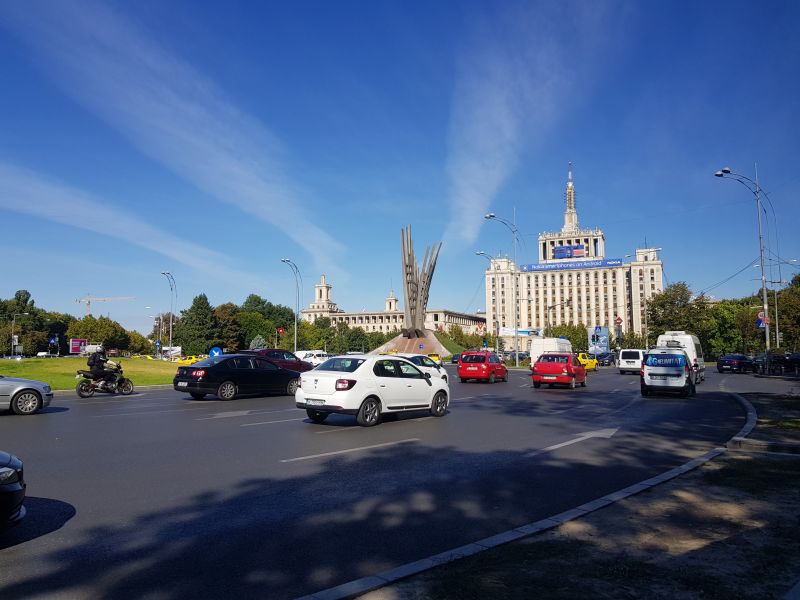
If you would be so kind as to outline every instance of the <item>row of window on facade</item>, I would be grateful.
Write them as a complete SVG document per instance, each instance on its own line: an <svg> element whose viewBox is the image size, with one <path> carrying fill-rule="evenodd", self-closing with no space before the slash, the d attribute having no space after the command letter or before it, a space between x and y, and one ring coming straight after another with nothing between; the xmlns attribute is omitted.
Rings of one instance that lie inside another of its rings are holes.
<svg viewBox="0 0 800 600"><path fill-rule="evenodd" d="M548 275L533 276L533 286L547 285L548 281ZM599 272L595 271L592 278L588 273L584 274L583 280L587 283L591 283L591 278L597 284L600 280ZM496 287L496 279L500 280L500 287L505 287L505 283L506 277L498 278L490 277L490 282L492 287ZM656 276L655 269L649 269L649 275L652 282L656 281ZM552 285L556 285L556 275L552 273L549 277L549 281ZM575 274L575 283L580 284L582 281L581 273ZM608 281L608 271L602 272L602 280L604 283ZM611 271L611 278L612 282L617 282L616 271ZM558 275L558 283L563 284L565 275L562 273ZM525 280L529 288L531 286L532 278L529 274ZM572 285L573 279L573 274L567 274L567 282ZM643 279L642 274L646 272L643 270L639 272L639 280ZM630 274L626 273L626 279L630 281Z"/></svg>

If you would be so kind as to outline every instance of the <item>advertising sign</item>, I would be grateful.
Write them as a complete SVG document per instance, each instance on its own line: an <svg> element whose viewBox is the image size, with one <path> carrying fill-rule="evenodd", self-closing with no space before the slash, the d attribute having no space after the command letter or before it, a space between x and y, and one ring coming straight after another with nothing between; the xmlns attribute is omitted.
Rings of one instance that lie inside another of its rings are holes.
<svg viewBox="0 0 800 600"><path fill-rule="evenodd" d="M595 260L587 260L564 263L545 263L520 265L520 270L524 272L532 272L549 271L571 269L579 269L609 267L618 267L623 265L623 259L597 259Z"/></svg>
<svg viewBox="0 0 800 600"><path fill-rule="evenodd" d="M69 341L70 351L69 349L70 354L80 354L84 352L86 348L88 340L86 339L71 338Z"/></svg>
<svg viewBox="0 0 800 600"><path fill-rule="evenodd" d="M585 245L575 245L573 246L555 246L553 255L555 259L573 258L586 256Z"/></svg>
<svg viewBox="0 0 800 600"><path fill-rule="evenodd" d="M521 328L516 330L518 336L542 336L542 328L534 329L523 329ZM500 327L500 336L514 336L515 331L513 327Z"/></svg>
<svg viewBox="0 0 800 600"><path fill-rule="evenodd" d="M596 327L587 327L588 347L588 352L594 354L604 353L609 351L609 331L607 327L594 326Z"/></svg>

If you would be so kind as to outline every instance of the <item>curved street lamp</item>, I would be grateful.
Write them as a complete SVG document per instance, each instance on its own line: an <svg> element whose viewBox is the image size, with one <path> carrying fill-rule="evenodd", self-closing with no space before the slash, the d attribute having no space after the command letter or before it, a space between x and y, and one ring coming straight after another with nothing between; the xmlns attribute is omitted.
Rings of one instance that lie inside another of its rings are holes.
<svg viewBox="0 0 800 600"><path fill-rule="evenodd" d="M294 319L294 352L297 353L297 335L299 311L299 283L300 273L296 264L291 260L287 258L282 258L281 261L290 267L295 277L296 289L296 309Z"/></svg>
<svg viewBox="0 0 800 600"><path fill-rule="evenodd" d="M768 301L766 285L766 278L764 268L764 254L761 211L761 199L760 197L762 189L758 182L757 168L756 171L756 179L754 180L748 177L734 172L728 167L724 167L713 175L721 178L730 179L737 181L745 187L754 195L756 202L758 221L759 259L761 274L762 308L764 314L765 334L765 347L767 354L767 361L770 348L770 329L768 307Z"/></svg>
<svg viewBox="0 0 800 600"><path fill-rule="evenodd" d="M517 247L519 239L519 231L516 226L515 221L516 219L514 210L514 222L511 222L506 219L499 217L493 212L488 213L483 217L487 220L494 220L500 222L511 231L513 239L514 261L513 279L514 293L514 338L515 360L515 366L519 368L519 343L518 339L519 319L518 281L517 267L518 269L517 258Z"/></svg>
<svg viewBox="0 0 800 600"><path fill-rule="evenodd" d="M172 329L173 327L174 311L177 304L177 289L174 277L171 272L162 272L161 274L166 277L170 286L170 311L169 334L169 356L172 357L173 351ZM172 302L174 297L174 303Z"/></svg>

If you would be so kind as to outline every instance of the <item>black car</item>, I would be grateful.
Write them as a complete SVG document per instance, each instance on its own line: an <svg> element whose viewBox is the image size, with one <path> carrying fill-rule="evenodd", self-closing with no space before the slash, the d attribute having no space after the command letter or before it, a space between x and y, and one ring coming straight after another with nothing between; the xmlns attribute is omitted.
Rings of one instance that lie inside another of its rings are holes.
<svg viewBox="0 0 800 600"><path fill-rule="evenodd" d="M0 530L6 527L17 523L25 517L26 510L23 504L26 487L23 476L23 464L21 460L10 454L0 451Z"/></svg>
<svg viewBox="0 0 800 600"><path fill-rule="evenodd" d="M718 372L734 372L745 373L749 371L753 371L754 364L752 359L745 355L741 354L730 354L720 357L717 361L717 366Z"/></svg>
<svg viewBox="0 0 800 600"><path fill-rule="evenodd" d="M269 394L294 395L299 384L300 372L283 368L265 358L244 354L227 355L210 357L191 365L179 368L173 381L173 386L176 391L188 392L194 399L201 399L208 394L213 394L222 400L231 400L238 395L255 394Z"/></svg>
<svg viewBox="0 0 800 600"><path fill-rule="evenodd" d="M455 353L457 354L453 354L451 358L451 364L458 364L459 362L460 357L460 353Z"/></svg>
<svg viewBox="0 0 800 600"><path fill-rule="evenodd" d="M762 352L754 357L752 367L753 373L764 374L779 375L791 370L788 356L784 354L777 354L770 352L769 354Z"/></svg>
<svg viewBox="0 0 800 600"><path fill-rule="evenodd" d="M616 366L616 355L612 352L604 352L596 355L597 360L599 366Z"/></svg>

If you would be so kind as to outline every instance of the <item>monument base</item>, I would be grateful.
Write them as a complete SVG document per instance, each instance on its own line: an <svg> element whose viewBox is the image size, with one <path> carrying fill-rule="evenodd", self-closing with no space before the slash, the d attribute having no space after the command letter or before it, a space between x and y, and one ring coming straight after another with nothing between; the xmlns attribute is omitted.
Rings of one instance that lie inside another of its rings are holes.
<svg viewBox="0 0 800 600"><path fill-rule="evenodd" d="M369 353L376 354L392 352L404 353L425 354L436 353L443 357L451 354L439 341L435 336L434 332L429 330L424 330L419 337L412 338L406 337L406 331Z"/></svg>

